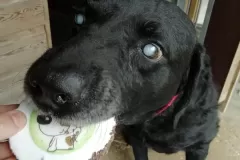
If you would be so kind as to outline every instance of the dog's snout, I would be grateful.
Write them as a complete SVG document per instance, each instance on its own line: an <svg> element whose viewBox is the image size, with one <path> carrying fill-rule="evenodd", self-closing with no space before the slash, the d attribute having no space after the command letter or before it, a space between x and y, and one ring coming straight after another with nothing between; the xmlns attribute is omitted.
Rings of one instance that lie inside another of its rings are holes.
<svg viewBox="0 0 240 160"><path fill-rule="evenodd" d="M65 104L71 103L72 102L77 101L78 97L76 96L80 94L84 81L83 79L73 74L71 73L73 72L68 71L67 73L61 72L57 73L53 72L44 74L45 73L37 74L30 74L29 77L28 87L30 91L34 94L37 99L41 99L45 101L46 103L50 103L49 106L55 106L54 110L55 109L58 109ZM56 104L54 105L51 104Z"/></svg>
<svg viewBox="0 0 240 160"><path fill-rule="evenodd" d="M73 96L72 95L71 91L73 91L74 93L73 88L72 88L67 91L64 89L67 87L63 86L63 85L67 85L67 81L62 85L58 83L59 82L49 82L47 86L44 84L39 83L35 80L29 83L32 89L33 90L34 90L35 95L49 99L55 103L58 104L64 104L71 100Z"/></svg>

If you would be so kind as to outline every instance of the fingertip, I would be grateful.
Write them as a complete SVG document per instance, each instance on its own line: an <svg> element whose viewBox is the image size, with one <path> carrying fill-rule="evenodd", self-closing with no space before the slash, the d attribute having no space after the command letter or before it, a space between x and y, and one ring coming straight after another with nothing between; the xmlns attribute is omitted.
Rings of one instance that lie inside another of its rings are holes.
<svg viewBox="0 0 240 160"><path fill-rule="evenodd" d="M11 157L10 157L6 159L3 160L15 160L17 159L13 156Z"/></svg>
<svg viewBox="0 0 240 160"><path fill-rule="evenodd" d="M10 158L12 158L13 157L14 159L12 151L10 149L9 144L5 142L6 143L0 143L0 160L4 159L3 160Z"/></svg>
<svg viewBox="0 0 240 160"><path fill-rule="evenodd" d="M12 110L14 111L7 112L3 114L0 114L0 129L4 132L0 132L0 140L8 139L16 134L24 128L27 122L27 119L24 113L20 111L16 110Z"/></svg>
<svg viewBox="0 0 240 160"><path fill-rule="evenodd" d="M14 110L15 109L18 107L18 104L13 104L9 105L0 105L0 114L3 113Z"/></svg>
<svg viewBox="0 0 240 160"><path fill-rule="evenodd" d="M11 113L11 114L13 121L18 128L20 129L24 128L27 122L27 120L26 116L23 112L16 110Z"/></svg>

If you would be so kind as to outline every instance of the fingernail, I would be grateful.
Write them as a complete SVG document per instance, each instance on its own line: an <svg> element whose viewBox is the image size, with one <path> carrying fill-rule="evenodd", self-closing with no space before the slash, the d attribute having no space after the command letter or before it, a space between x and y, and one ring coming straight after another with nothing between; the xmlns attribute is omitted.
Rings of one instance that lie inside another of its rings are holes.
<svg viewBox="0 0 240 160"><path fill-rule="evenodd" d="M25 114L19 111L15 110L16 111L13 111L11 115L12 115L12 118L14 122L17 127L21 128L25 127L27 119L26 121L26 117Z"/></svg>

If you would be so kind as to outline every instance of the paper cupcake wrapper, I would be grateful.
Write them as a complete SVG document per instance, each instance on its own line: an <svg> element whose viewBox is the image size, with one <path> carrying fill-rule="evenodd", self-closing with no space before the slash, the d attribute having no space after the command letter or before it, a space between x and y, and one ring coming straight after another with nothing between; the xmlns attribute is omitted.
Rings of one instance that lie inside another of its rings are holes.
<svg viewBox="0 0 240 160"><path fill-rule="evenodd" d="M54 118L49 116L43 115L37 112L35 105L29 100L24 100L20 105L19 110L26 114L27 120L27 124L24 129L14 136L9 140L11 149L16 156L18 160L87 160L91 159L93 155L102 150L104 150L105 147L112 138L114 129L116 124L114 118L86 127L81 128L73 126L63 126L58 123Z"/></svg>

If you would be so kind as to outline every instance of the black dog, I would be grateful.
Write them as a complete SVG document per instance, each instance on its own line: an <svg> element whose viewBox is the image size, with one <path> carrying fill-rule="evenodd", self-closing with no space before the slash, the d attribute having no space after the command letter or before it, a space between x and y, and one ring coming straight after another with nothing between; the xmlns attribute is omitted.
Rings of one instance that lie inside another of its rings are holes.
<svg viewBox="0 0 240 160"><path fill-rule="evenodd" d="M82 29L78 35L63 45L49 50L31 66L26 76L25 83L25 90L32 98L39 108L46 112L50 112L64 124L86 125L115 116L120 124L124 125L124 133L127 140L133 147L136 160L147 160L147 147L150 147L158 152L170 154L182 150L186 151L186 160L204 160L208 154L209 144L217 134L218 128L217 100L218 96L213 83L209 58L204 49L197 41L195 30L193 25L186 15L175 5L163 0L89 0L88 4L95 16L95 20L89 26Z"/></svg>

